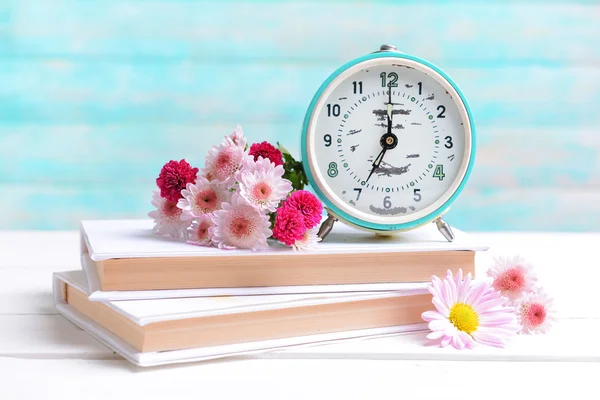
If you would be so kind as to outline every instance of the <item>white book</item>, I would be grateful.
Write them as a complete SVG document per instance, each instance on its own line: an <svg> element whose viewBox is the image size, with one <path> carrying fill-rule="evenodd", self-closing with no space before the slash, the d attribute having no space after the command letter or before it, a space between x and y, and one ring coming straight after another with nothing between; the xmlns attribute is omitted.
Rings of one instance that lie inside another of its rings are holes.
<svg viewBox="0 0 600 400"><path fill-rule="evenodd" d="M86 282L81 270L53 274L53 286L56 310L114 351L136 365L147 366L194 361L289 348L295 346L302 346L421 330L426 327L421 318L421 313L431 308L431 297L424 283L406 291L317 294L183 298L131 301L91 302L86 295Z"/></svg>
<svg viewBox="0 0 600 400"><path fill-rule="evenodd" d="M476 251L484 251L489 248L459 229L453 229L457 239L448 243L432 223L420 228L389 237L382 237L337 223L329 236L312 251L298 252L274 242L268 250L254 252L247 250L223 250L212 247L197 246L154 234L152 220L109 220L105 221L83 221L81 225L81 264L87 279L87 293L92 301L101 301L229 295L292 294L339 292L404 290L430 280L432 275L445 275L446 270L462 268L465 273L475 273L474 256Z"/></svg>

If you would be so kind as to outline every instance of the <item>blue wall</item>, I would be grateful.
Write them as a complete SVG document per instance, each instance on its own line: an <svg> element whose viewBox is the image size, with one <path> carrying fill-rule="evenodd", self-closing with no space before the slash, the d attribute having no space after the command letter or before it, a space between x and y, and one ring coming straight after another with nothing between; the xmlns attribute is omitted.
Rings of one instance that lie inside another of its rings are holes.
<svg viewBox="0 0 600 400"><path fill-rule="evenodd" d="M167 160L185 158L199 166L209 147L240 122L251 141L278 140L298 154L300 127L307 106L320 83L342 63L391 42L403 51L428 59L448 72L466 93L475 114L480 139L475 170L469 185L448 215L448 221L468 230L597 230L600 222L600 7L596 1L363 1L267 1L245 2L164 1L0 0L0 229L74 229L83 218L143 217L151 209L150 194L160 168Z"/></svg>

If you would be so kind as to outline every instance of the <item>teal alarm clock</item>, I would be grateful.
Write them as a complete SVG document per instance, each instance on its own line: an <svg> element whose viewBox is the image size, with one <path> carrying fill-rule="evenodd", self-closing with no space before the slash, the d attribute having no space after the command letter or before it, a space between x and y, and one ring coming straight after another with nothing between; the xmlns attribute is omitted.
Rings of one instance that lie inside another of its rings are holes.
<svg viewBox="0 0 600 400"><path fill-rule="evenodd" d="M433 222L449 242L455 238L450 227L442 218L467 182L475 158L475 131L472 114L464 96L458 87L446 73L428 61L397 51L394 46L384 45L377 51L350 61L338 69L323 83L314 96L305 116L302 134L302 160L310 184L325 206L328 217L319 230L319 237L324 238L337 220L355 227L381 234L390 234L409 230Z"/></svg>

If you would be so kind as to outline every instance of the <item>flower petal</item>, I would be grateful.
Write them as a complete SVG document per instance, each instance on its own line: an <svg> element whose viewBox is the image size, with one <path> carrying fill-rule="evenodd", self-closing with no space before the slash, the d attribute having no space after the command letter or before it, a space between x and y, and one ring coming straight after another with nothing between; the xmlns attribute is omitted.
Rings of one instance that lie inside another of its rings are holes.
<svg viewBox="0 0 600 400"><path fill-rule="evenodd" d="M430 322L429 322L428 326L430 330L435 331L440 330L444 330L450 325L451 327L451 323L448 320L444 319L440 320L434 320Z"/></svg>
<svg viewBox="0 0 600 400"><path fill-rule="evenodd" d="M434 297L432 300L432 302L435 306L438 311L446 318L450 317L449 316L449 307L444 304L442 299Z"/></svg>
<svg viewBox="0 0 600 400"><path fill-rule="evenodd" d="M471 275L469 272L466 277L464 281L460 284L458 293L458 297L457 302L464 303L470 288L471 282Z"/></svg>
<svg viewBox="0 0 600 400"><path fill-rule="evenodd" d="M505 342L502 339L495 335L479 331L477 331L472 333L473 338L480 343L491 346L495 347L499 347L501 348L505 346Z"/></svg>
<svg viewBox="0 0 600 400"><path fill-rule="evenodd" d="M443 338L440 344L441 347L445 347L451 342L452 338L452 337L447 336Z"/></svg>
<svg viewBox="0 0 600 400"><path fill-rule="evenodd" d="M423 313L422 314L422 319L428 322L432 322L430 321L445 319L445 317L437 311L427 311Z"/></svg>
<svg viewBox="0 0 600 400"><path fill-rule="evenodd" d="M481 326L485 326L496 327L501 326L512 323L516 322L516 316L511 313L496 313L492 314L479 314L479 321Z"/></svg>
<svg viewBox="0 0 600 400"><path fill-rule="evenodd" d="M426 337L431 340L436 340L441 338L444 336L445 336L443 331L439 330L441 331L434 331L428 334Z"/></svg>
<svg viewBox="0 0 600 400"><path fill-rule="evenodd" d="M459 331L458 334L462 339L465 344L465 347L468 348L473 348L474 342L473 338L468 334L465 332Z"/></svg>
<svg viewBox="0 0 600 400"><path fill-rule="evenodd" d="M506 298L502 297L497 297L479 303L478 305L474 307L475 311L479 314L481 314L487 311L498 307L502 305L506 302Z"/></svg>

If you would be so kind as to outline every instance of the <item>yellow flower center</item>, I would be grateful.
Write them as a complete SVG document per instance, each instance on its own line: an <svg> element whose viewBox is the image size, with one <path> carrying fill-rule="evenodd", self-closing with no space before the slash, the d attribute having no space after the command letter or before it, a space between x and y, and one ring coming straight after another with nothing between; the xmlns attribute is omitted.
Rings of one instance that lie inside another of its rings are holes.
<svg viewBox="0 0 600 400"><path fill-rule="evenodd" d="M467 304L463 303L457 303L450 309L449 319L454 325L458 330L463 331L470 334L478 329L479 325L479 316L471 306Z"/></svg>

